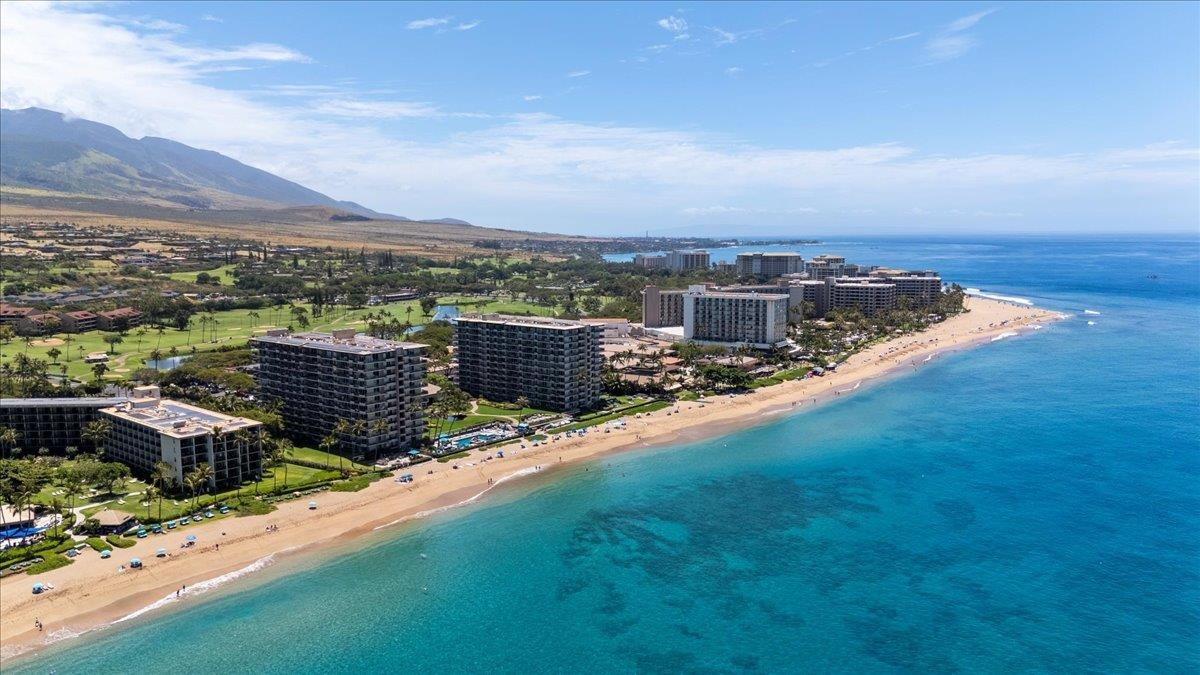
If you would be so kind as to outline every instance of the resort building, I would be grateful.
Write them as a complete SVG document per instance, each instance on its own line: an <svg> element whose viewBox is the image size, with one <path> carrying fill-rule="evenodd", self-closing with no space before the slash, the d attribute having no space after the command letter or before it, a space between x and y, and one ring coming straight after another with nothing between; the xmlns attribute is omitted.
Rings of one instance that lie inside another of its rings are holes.
<svg viewBox="0 0 1200 675"><path fill-rule="evenodd" d="M736 273L742 277L752 276L770 278L791 274L799 273L804 270L803 258L800 254L792 252L752 252L750 253L739 253L736 257Z"/></svg>
<svg viewBox="0 0 1200 675"><path fill-rule="evenodd" d="M185 476L203 462L214 471L208 487L216 489L235 487L246 481L262 479L262 423L245 418L232 416L161 397L157 386L135 388L134 398L98 412L112 424L108 441L104 448L106 457L116 460L143 474L152 472L157 462L164 462L172 467L174 485L182 485Z"/></svg>
<svg viewBox="0 0 1200 675"><path fill-rule="evenodd" d="M839 308L858 308L865 316L872 316L878 313L895 309L897 305L896 285L865 278L843 278L837 279L829 278L825 280L828 296L828 309Z"/></svg>
<svg viewBox="0 0 1200 675"><path fill-rule="evenodd" d="M859 265L847 263L845 257L824 254L815 256L804 265L804 271L811 280L823 280L827 278L852 277L858 276L863 272Z"/></svg>
<svg viewBox="0 0 1200 675"><path fill-rule="evenodd" d="M74 333L82 333L98 329L98 317L95 313L84 310L79 311L65 312L60 315L61 326L63 331Z"/></svg>
<svg viewBox="0 0 1200 675"><path fill-rule="evenodd" d="M378 454L413 449L420 445L425 432L424 403L424 345L375 338L347 329L324 333L315 332L291 334L284 330L274 330L251 341L259 360L259 387L264 397L279 401L285 426L291 434L306 442L317 443L334 432L341 420L360 427L357 432L343 434L335 450L340 453L375 458Z"/></svg>
<svg viewBox="0 0 1200 675"><path fill-rule="evenodd" d="M654 286L648 286L643 291L643 303L642 322L645 328L657 328L667 326L683 326L683 302L684 290L664 290Z"/></svg>
<svg viewBox="0 0 1200 675"><path fill-rule="evenodd" d="M677 250L666 253L666 265L668 269L677 272L686 272L694 270L707 270L710 266L710 255L707 251L699 250Z"/></svg>
<svg viewBox="0 0 1200 675"><path fill-rule="evenodd" d="M684 339L704 342L741 343L760 348L769 348L787 339L788 308L789 295L785 293L743 293L709 290L702 285L693 285L684 295Z"/></svg>
<svg viewBox="0 0 1200 675"><path fill-rule="evenodd" d="M18 306L2 303L0 303L0 325L9 325L16 324L28 315L33 314L38 312L32 307Z"/></svg>
<svg viewBox="0 0 1200 675"><path fill-rule="evenodd" d="M634 264L645 269L665 269L667 266L667 257L663 254L639 254L634 255Z"/></svg>
<svg viewBox="0 0 1200 675"><path fill-rule="evenodd" d="M104 311L97 313L97 323L99 328L103 330L123 330L140 325L142 318L142 312L130 307L125 307L119 309Z"/></svg>
<svg viewBox="0 0 1200 675"><path fill-rule="evenodd" d="M908 298L911 306L916 307L932 304L940 295L942 288L942 281L936 272L929 270L921 271L875 270L870 273L870 277L892 284L896 287L897 298Z"/></svg>
<svg viewBox="0 0 1200 675"><path fill-rule="evenodd" d="M604 326L558 319L492 314L462 316L458 319L456 339L460 387L471 394L498 401L511 401L525 396L533 407L559 411L578 411L596 407L601 395L602 340Z"/></svg>
<svg viewBox="0 0 1200 675"><path fill-rule="evenodd" d="M19 438L16 444L27 455L35 455L40 448L47 448L52 454L61 455L66 454L68 448L86 449L81 435L83 428L98 418L101 409L117 406L127 401L124 397L104 398L0 398L0 425L15 430Z"/></svg>
<svg viewBox="0 0 1200 675"><path fill-rule="evenodd" d="M59 329L61 322L58 315L46 312L38 312L25 315L17 324L16 331L24 335L43 335L55 332Z"/></svg>

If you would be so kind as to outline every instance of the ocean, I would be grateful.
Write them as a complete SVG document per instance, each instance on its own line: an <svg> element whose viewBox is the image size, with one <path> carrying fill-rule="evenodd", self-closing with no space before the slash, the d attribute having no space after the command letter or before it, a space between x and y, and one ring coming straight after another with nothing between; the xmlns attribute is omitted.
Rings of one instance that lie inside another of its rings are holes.
<svg viewBox="0 0 1200 675"><path fill-rule="evenodd" d="M423 672L587 673L1199 672L1200 663L1200 241L1182 238L1026 238L981 239L854 239L798 249L843 254L855 262L938 269L947 280L1070 314L1070 318L1033 332L936 359L927 366L814 409L703 442L632 452L508 483L472 505L383 531L351 547L265 568L188 602L184 611L151 611L121 624L58 643L41 655L6 666L6 673L240 672L273 673L377 672L410 669Z"/></svg>

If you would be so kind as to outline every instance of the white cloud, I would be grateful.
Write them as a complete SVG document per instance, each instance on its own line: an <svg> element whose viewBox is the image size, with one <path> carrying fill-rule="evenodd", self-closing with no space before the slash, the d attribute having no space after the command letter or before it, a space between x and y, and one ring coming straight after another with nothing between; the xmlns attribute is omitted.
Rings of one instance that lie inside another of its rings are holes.
<svg viewBox="0 0 1200 675"><path fill-rule="evenodd" d="M475 20L470 22L461 23L455 26L454 30L459 31L466 31L471 30L482 24L482 20Z"/></svg>
<svg viewBox="0 0 1200 675"><path fill-rule="evenodd" d="M988 9L955 20L946 25L942 30L928 40L925 45L925 54L928 62L933 63L943 62L957 58L972 50L979 44L979 40L972 34L965 32L977 25L982 19L996 11L995 9Z"/></svg>
<svg viewBox="0 0 1200 675"><path fill-rule="evenodd" d="M980 20L996 11L996 9L988 9L958 19L947 25L946 30L953 32L959 32L974 27Z"/></svg>
<svg viewBox="0 0 1200 675"><path fill-rule="evenodd" d="M1195 224L1199 151L1180 142L1066 153L932 154L906 144L880 143L816 149L762 145L704 132L575 121L542 114L517 114L473 124L468 132L437 127L460 113L441 112L435 103L371 99L385 94L347 91L351 83L302 81L249 92L218 88L205 74L211 66L305 63L303 54L277 44L202 48L169 35L130 26L91 7L13 3L0 5L0 103L6 107L40 106L115 126L132 136L155 135L214 150L339 198L352 199L378 209L418 217L451 215L490 225L548 230L612 228L614 222L682 222L685 209L740 208L759 210L755 223L784 222L800 209L818 209L831 228L839 225L835 215L856 212L857 222L901 224L914 203L937 219L958 208L953 225L967 228L973 220L1003 224L1023 213L1022 223L1062 223L1065 208L1079 226L1107 222L1110 229L1140 222ZM424 136L408 133L416 118L424 119Z"/></svg>
<svg viewBox="0 0 1200 675"><path fill-rule="evenodd" d="M586 76L591 74L591 70L575 70L568 72L566 76L569 78L577 78Z"/></svg>
<svg viewBox="0 0 1200 675"><path fill-rule="evenodd" d="M728 76L734 77L739 75L743 73L744 69L737 66L732 66L734 67L729 67L724 70L724 73Z"/></svg>
<svg viewBox="0 0 1200 675"><path fill-rule="evenodd" d="M542 95L538 95L527 95L523 96L523 100L529 102L535 101L544 99Z"/></svg>
<svg viewBox="0 0 1200 675"><path fill-rule="evenodd" d="M444 26L450 23L453 17L433 17L409 21L406 25L406 29L411 30L421 30L423 29Z"/></svg>
<svg viewBox="0 0 1200 675"><path fill-rule="evenodd" d="M201 21L223 23L223 19L220 18L212 14L203 14L200 18Z"/></svg>
<svg viewBox="0 0 1200 675"><path fill-rule="evenodd" d="M373 101L342 99L329 99L320 101L313 106L313 111L327 115L378 119L391 118L424 118L437 116L441 114L435 106L421 102L391 101Z"/></svg>
<svg viewBox="0 0 1200 675"><path fill-rule="evenodd" d="M665 18L660 19L656 22L658 26L672 33L681 34L686 32L688 28L688 23L683 18L675 16L669 16Z"/></svg>

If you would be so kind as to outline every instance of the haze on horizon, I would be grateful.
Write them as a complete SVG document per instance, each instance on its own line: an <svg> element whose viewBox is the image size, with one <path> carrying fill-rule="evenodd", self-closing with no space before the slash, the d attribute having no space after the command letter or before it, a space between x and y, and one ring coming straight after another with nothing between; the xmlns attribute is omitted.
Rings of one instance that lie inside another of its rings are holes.
<svg viewBox="0 0 1200 675"><path fill-rule="evenodd" d="M840 3L728 5L657 3L611 5L170 3L84 4L0 3L0 104L7 108L42 107L115 126L130 136L160 136L224 154L340 199L415 218L456 217L487 226L589 234L816 235L836 233L1197 232L1200 219L1200 5L1194 3L1063 4L973 3L891 4Z"/></svg>

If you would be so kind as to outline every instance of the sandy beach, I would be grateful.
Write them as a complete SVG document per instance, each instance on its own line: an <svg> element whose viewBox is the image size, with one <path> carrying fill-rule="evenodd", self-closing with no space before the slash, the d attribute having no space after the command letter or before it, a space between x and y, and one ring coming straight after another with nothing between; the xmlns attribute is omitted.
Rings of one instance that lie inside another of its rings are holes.
<svg viewBox="0 0 1200 675"><path fill-rule="evenodd" d="M112 559L104 560L89 549L73 564L35 577L17 574L0 582L0 661L37 649L53 641L106 625L156 603L184 608L218 577L249 568L273 555L301 555L327 545L340 544L381 527L472 500L502 482L539 470L594 458L609 453L707 437L758 423L787 411L808 409L829 398L849 394L861 386L894 373L920 368L940 353L988 343L1063 317L1058 314L1027 306L974 297L967 299L969 311L917 334L900 337L859 352L826 377L792 381L732 397L711 397L703 403L687 401L639 419L628 418L627 428L604 433L598 429L584 436L521 449L519 441L500 447L491 447L453 463L430 462L413 467L414 484L400 484L386 478L357 493L322 492L312 498L320 504L316 510L307 509L308 498L283 503L269 515L226 518L143 539L134 548L114 550ZM53 589L38 596L29 592L34 581L51 584ZM145 569L118 571L133 557L141 558ZM199 538L195 547L180 548L188 534ZM165 548L171 556L155 558L157 548ZM503 449L504 459L483 460ZM40 620L45 629L38 631L34 620Z"/></svg>

